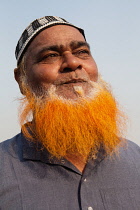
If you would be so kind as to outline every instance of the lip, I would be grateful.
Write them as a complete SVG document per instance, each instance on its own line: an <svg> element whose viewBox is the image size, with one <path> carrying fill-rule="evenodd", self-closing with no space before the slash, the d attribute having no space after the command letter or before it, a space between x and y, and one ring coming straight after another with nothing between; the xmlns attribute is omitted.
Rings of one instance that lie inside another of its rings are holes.
<svg viewBox="0 0 140 210"><path fill-rule="evenodd" d="M81 79L72 79L63 83L64 84L76 83L80 83L87 82L85 80Z"/></svg>
<svg viewBox="0 0 140 210"><path fill-rule="evenodd" d="M81 84L79 83L85 83L89 81L88 78L84 77L86 78L82 77L84 78L81 77L75 78L70 77L72 78L63 78L59 79L54 82L54 85L59 86L67 84L77 84L75 83L79 84L77 83Z"/></svg>

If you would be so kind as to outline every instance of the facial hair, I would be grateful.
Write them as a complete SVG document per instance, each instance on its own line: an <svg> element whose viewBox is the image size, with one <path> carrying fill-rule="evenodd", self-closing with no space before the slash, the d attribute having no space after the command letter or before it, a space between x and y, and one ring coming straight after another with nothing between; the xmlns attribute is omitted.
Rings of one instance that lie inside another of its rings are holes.
<svg viewBox="0 0 140 210"><path fill-rule="evenodd" d="M75 100L70 99L66 99L56 94L56 89L54 85L51 86L46 95L38 96L25 85L23 89L26 96L23 100L22 105L23 109L20 115L20 121L22 129L23 134L28 140L36 142L40 142L43 148L47 149L49 153L57 158L65 157L70 154L71 155L75 154L81 156L85 161L98 153L98 150L103 147L107 155L115 151L117 147L122 140L119 136L122 136L125 129L125 117L123 113L119 110L118 105L107 85L103 80L99 82L91 82L92 87L89 95L85 97L81 87L75 86L75 91L79 97ZM31 123L24 124L29 121L29 118L32 118Z"/></svg>

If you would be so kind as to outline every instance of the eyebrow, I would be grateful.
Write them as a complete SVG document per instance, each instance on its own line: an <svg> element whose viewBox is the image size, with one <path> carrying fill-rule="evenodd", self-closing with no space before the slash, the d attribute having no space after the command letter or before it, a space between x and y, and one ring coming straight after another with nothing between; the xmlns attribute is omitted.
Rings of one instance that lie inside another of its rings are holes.
<svg viewBox="0 0 140 210"><path fill-rule="evenodd" d="M73 50L77 48L79 48L84 46L90 49L90 47L88 43L83 41L72 41L70 44L70 46L72 49Z"/></svg>
<svg viewBox="0 0 140 210"><path fill-rule="evenodd" d="M50 46L46 46L42 48L37 52L37 56L42 54L43 53L47 51L51 51L62 52L64 50L65 46L63 45L52 45ZM90 47L88 43L83 41L71 41L69 45L71 48L73 50L84 46L90 49Z"/></svg>

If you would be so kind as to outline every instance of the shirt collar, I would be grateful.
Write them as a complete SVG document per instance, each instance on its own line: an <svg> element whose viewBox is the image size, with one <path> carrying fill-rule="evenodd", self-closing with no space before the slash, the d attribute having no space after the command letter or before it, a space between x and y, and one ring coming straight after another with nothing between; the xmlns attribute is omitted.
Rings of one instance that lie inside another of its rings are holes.
<svg viewBox="0 0 140 210"><path fill-rule="evenodd" d="M63 165L61 166L69 168L74 171L81 174L77 168L74 165L64 158L58 159L54 157L52 157L48 151L44 148L43 149L40 143L37 143L27 140L21 132L20 137L20 141L18 141L19 147L21 148L22 152L22 160L30 160L39 161L50 164ZM103 148L101 148L98 152L96 156L95 156L91 159L90 160L86 165L86 169L90 170L94 170L92 169L98 166L97 165L105 158L105 152Z"/></svg>

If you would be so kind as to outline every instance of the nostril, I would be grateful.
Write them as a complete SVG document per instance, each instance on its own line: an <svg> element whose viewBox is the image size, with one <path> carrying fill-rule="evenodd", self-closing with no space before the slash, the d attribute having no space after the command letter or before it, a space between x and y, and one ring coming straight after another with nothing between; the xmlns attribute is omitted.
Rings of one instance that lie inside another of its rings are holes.
<svg viewBox="0 0 140 210"><path fill-rule="evenodd" d="M67 67L63 68L64 69L60 72L65 73L74 71L78 69L82 69L82 65L80 65L76 67L75 66L70 68L71 67Z"/></svg>
<svg viewBox="0 0 140 210"><path fill-rule="evenodd" d="M64 68L62 72L63 73L65 73L73 71L71 68Z"/></svg>

